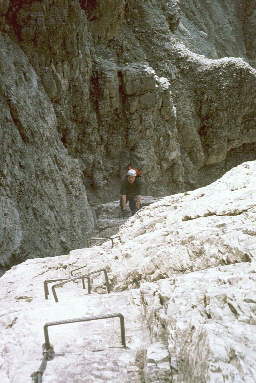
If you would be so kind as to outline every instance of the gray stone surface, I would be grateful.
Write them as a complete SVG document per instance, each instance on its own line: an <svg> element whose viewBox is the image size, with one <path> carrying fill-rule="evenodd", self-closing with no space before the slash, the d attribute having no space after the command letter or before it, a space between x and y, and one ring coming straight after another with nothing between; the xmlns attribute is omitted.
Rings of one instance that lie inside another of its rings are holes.
<svg viewBox="0 0 256 383"><path fill-rule="evenodd" d="M86 193L91 204L118 199L120 178L125 174L125 168L129 162L143 168L144 194L162 196L208 184L230 168L243 161L255 159L256 147L255 116L256 105L255 38L255 0L237 1L174 0L130 1L118 0L72 1L66 0L20 1L8 0L0 4L1 56L1 136L2 154L8 145L8 155L1 163L1 177L4 177L6 162L11 182L2 184L1 195L10 198L17 207L22 227L26 227L18 257L58 254L69 248L81 247L85 233L93 228L93 221L86 199ZM41 168L44 175L33 176L34 167ZM19 204L17 194L23 192L26 203ZM59 239L58 244L52 241L44 240L52 236ZM37 213L32 212L31 199L36 206ZM24 162L22 170L18 164L18 157ZM15 133L10 133L12 125ZM8 122L8 131L4 128Z"/></svg>
<svg viewBox="0 0 256 383"><path fill-rule="evenodd" d="M0 82L1 86L0 99L1 108L0 119L1 126L0 133L1 150L0 157L1 168L0 173L0 222L1 234L0 266L7 266L27 258L42 256L54 256L65 252L78 244L85 246L87 232L92 230L94 223L93 216L87 200L85 188L81 180L81 171L77 160L70 157L60 141L57 129L57 119L52 105L38 77L20 48L6 36L0 35L1 61Z"/></svg>
<svg viewBox="0 0 256 383"><path fill-rule="evenodd" d="M22 230L20 220L19 213L16 207L13 202L9 199L5 197L0 197L0 210L1 214L0 227L0 253L2 265L7 265L10 263L9 256L15 253L19 247L22 240Z"/></svg>

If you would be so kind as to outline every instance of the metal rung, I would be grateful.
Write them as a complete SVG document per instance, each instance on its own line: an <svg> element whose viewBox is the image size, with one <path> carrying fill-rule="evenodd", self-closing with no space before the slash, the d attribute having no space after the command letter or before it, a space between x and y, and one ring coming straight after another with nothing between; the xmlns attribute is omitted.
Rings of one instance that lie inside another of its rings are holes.
<svg viewBox="0 0 256 383"><path fill-rule="evenodd" d="M105 279L106 289L107 287L107 292L110 293L110 285L108 277L107 270L105 269L98 269L98 270L90 272L85 275L90 276L97 273L102 272L104 273ZM87 267L87 265L83 266L82 266L72 270L70 274L73 276L75 271L80 270L85 267Z"/></svg>
<svg viewBox="0 0 256 383"><path fill-rule="evenodd" d="M72 270L71 269L70 275L73 276L75 275L73 273L78 270L82 270L80 269L84 268L88 266L87 264L83 266L81 266L79 267Z"/></svg>
<svg viewBox="0 0 256 383"><path fill-rule="evenodd" d="M56 303L57 301L58 303L58 299L55 288L56 289L58 287L62 287L66 284L72 281L78 280L82 279L83 287L84 288L85 288L84 281L84 279L87 279L88 283L88 294L92 293L91 292L91 286L90 277L88 275L84 275L82 276L77 277L73 278L70 278L52 286L52 293L54 297Z"/></svg>
<svg viewBox="0 0 256 383"><path fill-rule="evenodd" d="M50 343L48 329L48 327L53 326L81 322L86 322L95 320L106 319L112 318L119 317L120 320L121 338L122 347L127 348L126 344L125 331L124 316L120 313L115 313L113 314L105 315L101 316L87 317L66 320L46 323L44 326L44 334L45 342L43 345L43 358L40 366L38 370L31 375L32 381L34 383L42 383L42 377L47 365L48 361L53 359L55 355L53 347Z"/></svg>
<svg viewBox="0 0 256 383"><path fill-rule="evenodd" d="M105 269L97 269L99 270L93 271L91 272L86 275L90 276L97 273L102 272L104 273L105 278L105 282L108 294L109 292L110 294L110 286L108 276L107 270Z"/></svg>
<svg viewBox="0 0 256 383"><path fill-rule="evenodd" d="M49 293L49 291L48 284L54 282L66 280L69 278L60 278L58 279L53 279L45 280L44 283L44 291L45 299L48 299Z"/></svg>
<svg viewBox="0 0 256 383"><path fill-rule="evenodd" d="M87 263L86 265L76 268L72 270L71 269L70 275L73 276L75 275L73 274L74 272L82 269L86 267L87 267Z"/></svg>
<svg viewBox="0 0 256 383"><path fill-rule="evenodd" d="M112 246L113 249L114 245L114 239L120 238L118 239L121 240L121 238L118 234L117 236L107 237L92 237L88 239L88 241L95 240L104 240L106 239L111 240Z"/></svg>
<svg viewBox="0 0 256 383"><path fill-rule="evenodd" d="M44 291L45 299L48 299L49 294L49 290L48 285L50 283L61 281L67 281L71 279L69 278L60 278L56 279L49 279L44 281ZM85 289L84 277L85 278L86 278L85 276L81 276L83 288Z"/></svg>
<svg viewBox="0 0 256 383"><path fill-rule="evenodd" d="M32 372L31 379L32 377L32 382L37 383L42 383L42 377L47 365L47 363L48 361L53 359L55 354L54 353L53 347L50 345L47 350L44 344L43 347L43 356L39 369L33 373Z"/></svg>
<svg viewBox="0 0 256 383"><path fill-rule="evenodd" d="M110 293L110 285L108 277L107 270L105 269L99 269L86 274L87 275L76 276L73 278L65 278L53 279L45 280L44 283L44 289L45 299L48 299L49 294L49 290L48 285L50 283L61 281L63 282L56 284L52 286L52 293L56 302L58 302L58 298L56 292L56 288L61 287L62 287L67 283L71 281L80 280L81 278L82 282L83 289L85 289L85 281L83 280L87 279L88 283L88 294L92 293L91 292L91 280L90 276L97 273L102 272L104 273L105 278L105 282L106 288L108 293ZM83 266L75 269L71 271L71 275L73 276L73 272L83 268L87 266L87 265Z"/></svg>
<svg viewBox="0 0 256 383"><path fill-rule="evenodd" d="M120 321L121 337L121 342L124 348L126 348L125 329L124 320L124 316L120 313L115 313L113 314L105 315L101 316L85 317L60 321L46 323L44 326L44 332L45 342L44 346L46 350L47 350L51 348L53 349L50 343L49 338L48 327L53 326L64 324L74 323L81 322L86 322L95 320L106 319L117 317L119 317Z"/></svg>

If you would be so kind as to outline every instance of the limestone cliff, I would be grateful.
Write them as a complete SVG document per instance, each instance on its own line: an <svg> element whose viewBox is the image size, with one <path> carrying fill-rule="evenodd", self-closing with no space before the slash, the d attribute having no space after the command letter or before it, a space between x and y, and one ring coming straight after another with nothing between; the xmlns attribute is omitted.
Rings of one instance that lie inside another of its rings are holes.
<svg viewBox="0 0 256 383"><path fill-rule="evenodd" d="M0 116L1 127L0 132L1 151L0 186L0 210L1 214L0 225L0 265L7 266L19 262L24 259L47 254L52 256L60 254L67 250L77 246L86 246L86 233L93 229L94 221L93 216L88 203L84 186L81 180L81 171L77 160L68 155L67 151L61 142L57 129L57 121L53 106L38 77L28 59L18 45L6 36L0 35L1 62L0 81L1 85L0 98L1 111Z"/></svg>
<svg viewBox="0 0 256 383"><path fill-rule="evenodd" d="M144 168L145 194L164 195L205 185L238 163L255 158L256 141L255 126L256 87L255 56L255 0L198 1L188 0L79 0L6 0L0 2L1 44L0 58L1 66L1 156L1 195L11 218L3 222L3 245L1 251L6 263L12 258L54 255L82 245L88 231L93 228L93 219L86 195L92 203L118 196L118 183L129 161Z"/></svg>

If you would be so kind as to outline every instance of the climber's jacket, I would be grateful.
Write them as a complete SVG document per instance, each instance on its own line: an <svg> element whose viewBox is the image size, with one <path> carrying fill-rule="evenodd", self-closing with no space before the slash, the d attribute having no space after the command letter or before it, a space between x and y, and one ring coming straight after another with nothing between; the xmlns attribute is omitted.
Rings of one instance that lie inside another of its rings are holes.
<svg viewBox="0 0 256 383"><path fill-rule="evenodd" d="M141 181L136 177L135 181L132 183L129 182L126 176L125 178L121 184L120 194L122 195L126 195L127 197L127 199L133 198L136 196L141 195Z"/></svg>

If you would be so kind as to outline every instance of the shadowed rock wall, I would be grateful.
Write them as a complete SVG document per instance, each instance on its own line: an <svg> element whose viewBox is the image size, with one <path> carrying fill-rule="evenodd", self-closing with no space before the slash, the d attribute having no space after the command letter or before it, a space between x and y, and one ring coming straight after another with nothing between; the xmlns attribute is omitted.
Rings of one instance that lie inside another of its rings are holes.
<svg viewBox="0 0 256 383"><path fill-rule="evenodd" d="M0 132L1 151L0 158L0 209L1 213L0 226L0 266L7 266L19 262L25 258L36 257L45 255L52 256L60 254L77 246L83 247L86 243L86 233L91 231L94 225L93 215L87 200L85 189L81 179L81 172L78 161L69 156L60 139L57 127L57 121L54 109L36 73L21 49L11 40L6 36L0 35L1 62L0 81L1 85L0 98L1 109L0 120L1 127Z"/></svg>
<svg viewBox="0 0 256 383"><path fill-rule="evenodd" d="M3 173L2 196L10 199L9 204L16 212L13 219L21 229L8 256L18 253L24 256L50 255L83 245L84 233L93 228L93 219L87 201L86 193L90 202L112 200L118 196L119 182L128 161L144 169L145 194L164 195L189 189L209 183L238 163L255 158L256 141L255 122L255 99L256 72L249 64L254 65L255 39L252 33L255 23L255 0L233 1L153 0L149 1L121 0L42 0L10 0L0 4L1 40L13 52L9 60L1 48L1 59L5 64L1 71L1 92L5 106L1 112L1 119L8 115L15 133L6 135L3 142L9 147L8 176ZM18 195L21 181L24 192L26 203L19 204ZM11 73L12 92L7 83L7 73ZM30 209L38 202L37 214L31 214ZM25 162L22 170L19 166L20 157ZM40 171L36 177L35 165ZM2 123L1 134L6 132ZM39 196L43 192L52 196ZM36 188L35 180L41 180ZM12 170L16 167L17 177ZM12 96L18 100L15 105Z"/></svg>

